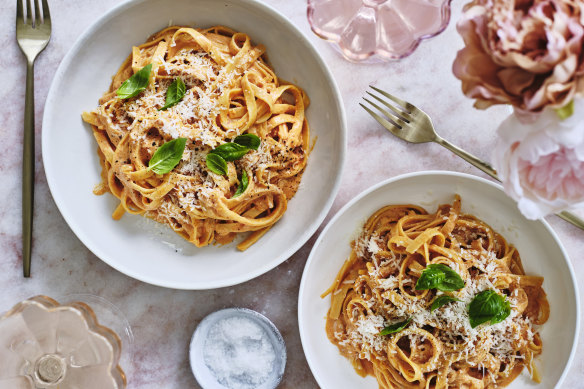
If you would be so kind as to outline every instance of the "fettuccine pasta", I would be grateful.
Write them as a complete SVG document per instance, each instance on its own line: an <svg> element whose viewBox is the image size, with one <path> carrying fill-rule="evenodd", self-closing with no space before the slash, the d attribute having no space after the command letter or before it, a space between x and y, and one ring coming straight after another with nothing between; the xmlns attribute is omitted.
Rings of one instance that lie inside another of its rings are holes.
<svg viewBox="0 0 584 389"><path fill-rule="evenodd" d="M97 109L83 114L83 119L92 126L102 167L103 182L93 191L97 194L110 192L121 201L113 216L117 220L126 212L142 215L169 226L188 241L200 247L215 242L222 244L229 243L241 232L251 232L237 248L244 250L256 241L283 216L288 202L297 191L309 152L309 127L304 114L310 100L301 88L278 79L266 61L263 45L253 45L246 34L220 26L202 30L185 27L173 26L156 33L146 43L132 48L132 53L116 73L109 89L100 100ZM255 134L261 139L261 146L235 161L227 162L227 175L216 174L208 169L205 158L210 151L242 134ZM176 138L187 138L186 146L180 163L167 174L157 174L148 168L148 162L160 146ZM152 67L148 87L135 98L122 99L115 93L125 80L150 63ZM157 110L165 105L165 97L172 82L180 78L186 86L186 93L179 103L165 110ZM249 182L243 193L235 195L245 173Z"/></svg>
<svg viewBox="0 0 584 389"><path fill-rule="evenodd" d="M331 304L326 321L326 335L351 362L358 374L375 376L381 389L497 388L507 386L526 368L535 382L541 381L533 359L542 352L542 341L537 328L549 318L549 305L542 287L543 277L525 275L518 251L485 223L472 215L462 214L460 199L457 195L453 204L440 205L434 214L428 214L423 208L413 205L389 205L378 210L367 220L358 239L352 242L352 250L331 287L323 296L331 294ZM472 327L469 318L469 305L478 294L485 291L494 291L510 304L510 314L497 324L485 323ZM461 289L446 292L435 289L416 290L422 272L433 264L446 265L462 278L464 285ZM439 296L448 296L449 302L431 312L431 305ZM384 329L396 324L404 324L388 336L379 333Z"/></svg>

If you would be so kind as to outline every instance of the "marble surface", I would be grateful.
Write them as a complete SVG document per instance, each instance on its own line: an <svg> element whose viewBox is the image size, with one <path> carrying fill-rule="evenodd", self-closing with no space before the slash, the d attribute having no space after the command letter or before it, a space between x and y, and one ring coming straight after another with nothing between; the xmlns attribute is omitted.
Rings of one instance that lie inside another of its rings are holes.
<svg viewBox="0 0 584 389"><path fill-rule="evenodd" d="M15 0L0 0L0 68L3 74L0 91L0 130L4 144L0 158L2 176L0 214L0 312L7 310L20 300L39 294L61 296L76 293L88 293L101 296L117 305L131 323L135 337L131 367L126 365L130 388L183 388L198 387L188 365L188 344L193 331L204 316L220 308L237 306L251 308L268 316L282 332L288 349L288 363L281 388L313 388L317 387L303 354L297 324L297 293L304 265L318 232L291 258L272 271L251 281L232 287L206 291L177 291L149 285L132 279L111 268L88 251L68 227L52 200L43 170L41 143L43 105L54 73L60 61L80 33L111 7L117 4L118 0L49 0L53 19L52 41L36 61L35 81L36 121L36 176L32 278L22 278L21 246L21 159L25 69L25 61L16 44L14 26ZM429 113L442 136L482 158L488 159L495 140L495 128L508 112L502 107L479 111L472 108L472 102L461 94L459 81L452 76L451 67L456 52L463 44L452 23L444 33L424 43L408 58L392 63L360 65L344 61L332 47L312 34L306 21L304 0L264 0L291 20L311 39L329 65L342 93L348 120L348 151L342 187L327 220L354 196L375 183L402 173L433 169L458 171L485 177L481 172L435 144L410 145L394 138L373 121L357 104L368 84L376 85L414 102ZM579 280L584 274L584 261L579 257L584 250L584 232L552 216L549 221L568 251ZM564 388L580 388L584 379L584 341L580 340L576 357L565 383ZM453 22L460 16L461 2L453 2Z"/></svg>

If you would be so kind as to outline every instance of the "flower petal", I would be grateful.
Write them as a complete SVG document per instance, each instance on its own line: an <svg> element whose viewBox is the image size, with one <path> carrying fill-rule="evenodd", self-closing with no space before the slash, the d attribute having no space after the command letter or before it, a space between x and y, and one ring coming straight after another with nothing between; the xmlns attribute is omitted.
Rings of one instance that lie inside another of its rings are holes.
<svg viewBox="0 0 584 389"><path fill-rule="evenodd" d="M554 0L524 1L492 0L474 0L467 6L457 28L467 46L457 54L453 67L454 75L461 80L463 93L477 100L475 107L484 108L494 104L508 103L513 104L522 121L531 121L548 106L559 108L570 102L584 82L584 27L581 22L584 7L578 2Z"/></svg>
<svg viewBox="0 0 584 389"><path fill-rule="evenodd" d="M550 107L546 108L535 122L529 123L522 123L516 115L511 115L499 127L499 140L493 152L493 164L497 170L508 195L518 201L519 208L524 215L531 219L539 218L550 213L584 205L584 99L576 99L574 105L578 108L569 122L560 119Z"/></svg>

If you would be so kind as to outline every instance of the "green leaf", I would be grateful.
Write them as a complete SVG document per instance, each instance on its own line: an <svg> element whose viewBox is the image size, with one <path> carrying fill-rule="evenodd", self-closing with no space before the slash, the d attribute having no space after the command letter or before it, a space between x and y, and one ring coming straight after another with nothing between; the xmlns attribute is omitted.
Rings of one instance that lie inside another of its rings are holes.
<svg viewBox="0 0 584 389"><path fill-rule="evenodd" d="M462 300L446 295L441 295L436 298L432 303L430 309L431 312L451 302L455 302L456 301L461 302Z"/></svg>
<svg viewBox="0 0 584 389"><path fill-rule="evenodd" d="M209 153L206 157L206 164L209 170L217 174L222 175L227 175L228 170L227 169L227 164L225 160L221 156L217 154Z"/></svg>
<svg viewBox="0 0 584 389"><path fill-rule="evenodd" d="M437 287L438 290L445 291L454 291L462 289L465 285L465 283L458 273L448 266L438 264L444 272L446 277L442 284Z"/></svg>
<svg viewBox="0 0 584 389"><path fill-rule="evenodd" d="M564 120L568 118L573 115L574 111L574 100L571 101L566 105L558 109L554 109L558 117L562 120Z"/></svg>
<svg viewBox="0 0 584 389"><path fill-rule="evenodd" d="M499 323L503 321L510 315L511 311L511 309L509 301L505 298L503 302L503 310L502 308L496 316L492 319L491 320L490 324L495 324Z"/></svg>
<svg viewBox="0 0 584 389"><path fill-rule="evenodd" d="M407 320L401 322L395 323L389 326L387 326L382 330L380 331L378 335L387 335L399 332L403 330L412 320L412 318L408 318Z"/></svg>
<svg viewBox="0 0 584 389"><path fill-rule="evenodd" d="M124 99L128 99L136 96L147 88L149 82L152 64L148 64L129 78L123 82L116 92L119 98Z"/></svg>
<svg viewBox="0 0 584 389"><path fill-rule="evenodd" d="M245 170L243 170L242 173L239 185L233 197L232 198L238 197L239 196L244 193L248 186L249 182L248 176Z"/></svg>
<svg viewBox="0 0 584 389"><path fill-rule="evenodd" d="M225 161L234 161L239 159L245 155L250 149L246 147L236 143L226 143L219 146L209 153L214 154L221 156Z"/></svg>
<svg viewBox="0 0 584 389"><path fill-rule="evenodd" d="M415 288L417 290L421 290L434 289L444 281L446 277L445 273L436 268L434 268L430 264L422 273L420 277L416 283Z"/></svg>
<svg viewBox="0 0 584 389"><path fill-rule="evenodd" d="M422 273L415 286L415 290L437 289L443 291L453 291L462 289L465 284L461 277L452 269L448 266L443 264L429 264Z"/></svg>
<svg viewBox="0 0 584 389"><path fill-rule="evenodd" d="M234 143L244 146L250 149L256 150L259 148L261 141L259 137L253 134L243 134L238 136L234 139Z"/></svg>
<svg viewBox="0 0 584 389"><path fill-rule="evenodd" d="M165 174L171 171L181 160L186 144L187 138L179 138L167 142L158 148L150 160L147 168L158 174Z"/></svg>
<svg viewBox="0 0 584 389"><path fill-rule="evenodd" d="M182 100L184 96L186 91L186 87L183 81L179 77L168 87L166 94L166 98L165 105L157 110L159 111L167 109L175 105Z"/></svg>
<svg viewBox="0 0 584 389"><path fill-rule="evenodd" d="M491 325L501 322L510 315L511 310L509 301L503 296L492 290L486 290L476 295L470 303L468 308L470 324L472 328L489 321Z"/></svg>

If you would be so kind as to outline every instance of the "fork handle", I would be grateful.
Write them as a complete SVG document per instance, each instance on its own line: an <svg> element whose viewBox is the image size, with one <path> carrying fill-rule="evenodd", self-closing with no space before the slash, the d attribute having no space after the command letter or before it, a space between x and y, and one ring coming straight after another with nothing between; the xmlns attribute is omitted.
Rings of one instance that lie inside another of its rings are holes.
<svg viewBox="0 0 584 389"><path fill-rule="evenodd" d="M34 61L27 60L26 92L25 99L24 133L23 138L23 154L22 209L22 245L23 273L24 277L30 277L32 242L33 218L34 190L35 164L35 153L34 114Z"/></svg>
<svg viewBox="0 0 584 389"><path fill-rule="evenodd" d="M438 137L436 142L449 150L458 156L465 160L491 177L500 182L502 181L498 177L495 169L488 163L480 159L442 138Z"/></svg>
<svg viewBox="0 0 584 389"><path fill-rule="evenodd" d="M449 142L440 137L437 137L435 142L441 145L482 171L496 180L501 182L497 175L496 170L488 163L480 159ZM570 212L565 211L555 214L559 217L584 231L584 220Z"/></svg>

